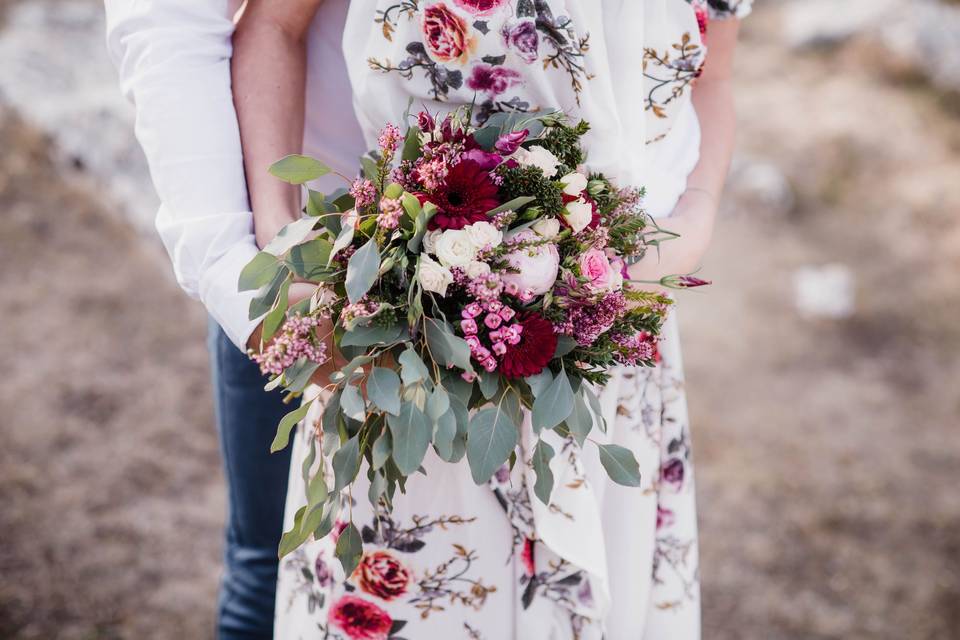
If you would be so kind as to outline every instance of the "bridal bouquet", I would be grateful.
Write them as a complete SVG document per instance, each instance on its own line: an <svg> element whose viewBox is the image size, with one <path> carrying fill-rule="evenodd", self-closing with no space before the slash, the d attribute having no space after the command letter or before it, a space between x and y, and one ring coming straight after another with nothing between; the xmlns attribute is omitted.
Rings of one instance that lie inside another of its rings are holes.
<svg viewBox="0 0 960 640"><path fill-rule="evenodd" d="M287 226L242 272L239 289L259 291L250 308L251 319L263 316L263 350L251 355L271 378L268 388L282 387L294 397L304 395L301 405L282 420L272 449L281 449L314 402L324 405L303 469L309 499L280 545L282 556L312 536L323 537L339 523L340 495L363 470L369 480L369 501L388 510L396 491L417 470L431 445L440 458L451 463L466 457L475 483L486 483L501 466L517 462L520 428L527 410L536 444L531 452L537 498L548 504L553 482L549 464L555 451L537 435L551 429L584 445L595 422L604 426L593 385L602 385L616 365L653 366L657 356L657 339L671 299L626 287L626 267L671 234L658 228L641 208L642 190L618 187L602 174L589 172L580 140L588 123L571 124L560 114L494 114L482 128L471 128L469 111L464 108L439 121L422 111L404 133L392 123L381 131L377 150L362 159L362 176L330 196L309 189L305 217ZM600 460L613 481L635 487L639 482L638 464L629 449L600 443ZM302 184L332 171L312 158L290 155L274 164L270 172L289 183ZM350 570L363 550L360 535L353 523L341 524L336 553ZM316 284L314 296L288 308L288 289L293 281ZM316 374L321 365L330 370L334 354L341 359L329 377Z"/></svg>

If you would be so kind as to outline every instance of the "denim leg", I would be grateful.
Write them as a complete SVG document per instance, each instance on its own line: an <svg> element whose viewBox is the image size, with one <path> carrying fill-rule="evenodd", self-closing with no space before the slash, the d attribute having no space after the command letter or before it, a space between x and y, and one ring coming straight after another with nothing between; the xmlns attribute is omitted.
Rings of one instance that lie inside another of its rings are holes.
<svg viewBox="0 0 960 640"><path fill-rule="evenodd" d="M208 347L210 352L216 414L228 491L229 510L226 531L225 564L218 609L218 639L223 640L267 640L272 638L275 593L278 567L277 550L283 527L283 515L290 460L290 448L272 455L269 449L279 421L292 407L281 403L281 393L263 391L266 379L261 376L258 366L230 342L220 327L210 320Z"/></svg>

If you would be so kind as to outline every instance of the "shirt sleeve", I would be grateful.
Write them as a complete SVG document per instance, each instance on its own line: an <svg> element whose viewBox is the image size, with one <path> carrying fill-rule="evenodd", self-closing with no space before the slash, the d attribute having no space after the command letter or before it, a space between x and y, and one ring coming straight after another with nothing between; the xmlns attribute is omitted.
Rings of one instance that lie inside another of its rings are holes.
<svg viewBox="0 0 960 640"><path fill-rule="evenodd" d="M248 306L255 292L238 293L238 278L243 267L258 251L253 233L253 220L248 201L237 118L232 99L230 67L233 28L229 0L106 0L107 48L118 70L122 92L136 107L135 136L143 147L161 204L155 225L172 261L177 281L187 294L201 301L235 344L245 351L247 339L259 322L248 320Z"/></svg>
<svg viewBox="0 0 960 640"><path fill-rule="evenodd" d="M753 0L708 0L709 16L712 19L730 19L734 18L741 19L749 15L752 10Z"/></svg>

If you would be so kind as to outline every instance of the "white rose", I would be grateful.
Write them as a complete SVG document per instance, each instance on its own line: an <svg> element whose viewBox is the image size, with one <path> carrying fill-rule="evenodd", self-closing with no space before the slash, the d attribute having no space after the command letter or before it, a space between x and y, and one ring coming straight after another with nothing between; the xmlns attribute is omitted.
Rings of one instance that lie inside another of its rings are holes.
<svg viewBox="0 0 960 640"><path fill-rule="evenodd" d="M532 230L545 239L553 239L560 233L560 222L555 218L542 218L532 225Z"/></svg>
<svg viewBox="0 0 960 640"><path fill-rule="evenodd" d="M471 242L465 230L445 230L435 242L435 253L441 264L447 267L463 267L473 261L477 252L477 247Z"/></svg>
<svg viewBox="0 0 960 640"><path fill-rule="evenodd" d="M560 178L560 181L563 186L563 193L572 196L579 196L587 187L587 177L580 173L574 172L575 173L570 173Z"/></svg>
<svg viewBox="0 0 960 640"><path fill-rule="evenodd" d="M436 250L436 242L443 231L439 229L435 229L426 232L422 240L423 249L428 253L435 254Z"/></svg>
<svg viewBox="0 0 960 640"><path fill-rule="evenodd" d="M487 275L491 272L491 268L486 262L474 261L464 267L464 272L466 276L472 279Z"/></svg>
<svg viewBox="0 0 960 640"><path fill-rule="evenodd" d="M543 147L538 145L534 145L528 149L519 148L513 157L520 164L524 166L535 166L540 168L546 178L551 178L556 174L557 168L560 163L558 158L548 150Z"/></svg>
<svg viewBox="0 0 960 640"><path fill-rule="evenodd" d="M453 276L449 269L444 267L425 254L421 254L416 277L424 290L437 293L442 297L446 295L447 288L453 281Z"/></svg>
<svg viewBox="0 0 960 640"><path fill-rule="evenodd" d="M567 203L563 216L572 229L574 233L578 233L584 229L592 220L593 212L592 206L581 198L579 200Z"/></svg>
<svg viewBox="0 0 960 640"><path fill-rule="evenodd" d="M488 222L480 221L467 226L463 230L471 243L478 249L482 249L486 247L495 247L501 244L503 235L501 231L494 225Z"/></svg>

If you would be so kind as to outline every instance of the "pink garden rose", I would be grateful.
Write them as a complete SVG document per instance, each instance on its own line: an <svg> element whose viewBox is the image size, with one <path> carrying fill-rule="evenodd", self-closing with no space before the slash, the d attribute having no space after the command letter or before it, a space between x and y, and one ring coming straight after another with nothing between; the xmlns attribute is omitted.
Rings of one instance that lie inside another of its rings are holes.
<svg viewBox="0 0 960 640"><path fill-rule="evenodd" d="M431 57L438 62L446 62L457 61L464 64L475 46L475 39L469 34L469 25L442 2L428 7L423 11L422 26L424 44Z"/></svg>
<svg viewBox="0 0 960 640"><path fill-rule="evenodd" d="M504 273L501 278L506 283L513 283L521 291L529 290L534 295L543 295L552 289L557 277L559 266L559 253L555 244L550 243L517 249L506 255L506 259L517 272ZM542 240L534 231L527 229L516 234L513 239L525 242L529 241Z"/></svg>
<svg viewBox="0 0 960 640"><path fill-rule="evenodd" d="M507 4L508 0L454 0L456 5L466 11L474 15L481 16L487 16L493 13L502 5Z"/></svg>
<svg viewBox="0 0 960 640"><path fill-rule="evenodd" d="M330 624L342 630L350 640L386 640L389 636L393 621L388 613L373 603L355 596L345 595L338 600L331 608L328 615L328 620Z"/></svg>
<svg viewBox="0 0 960 640"><path fill-rule="evenodd" d="M613 265L605 253L598 249L591 249L582 255L579 260L579 265L582 276L587 279L587 288L595 292L610 292L619 291L623 284L623 277L618 268Z"/></svg>
<svg viewBox="0 0 960 640"><path fill-rule="evenodd" d="M363 591L387 601L392 600L406 593L407 589L412 577L409 569L405 566L393 555L386 551L379 550L369 553L365 553L353 574Z"/></svg>

